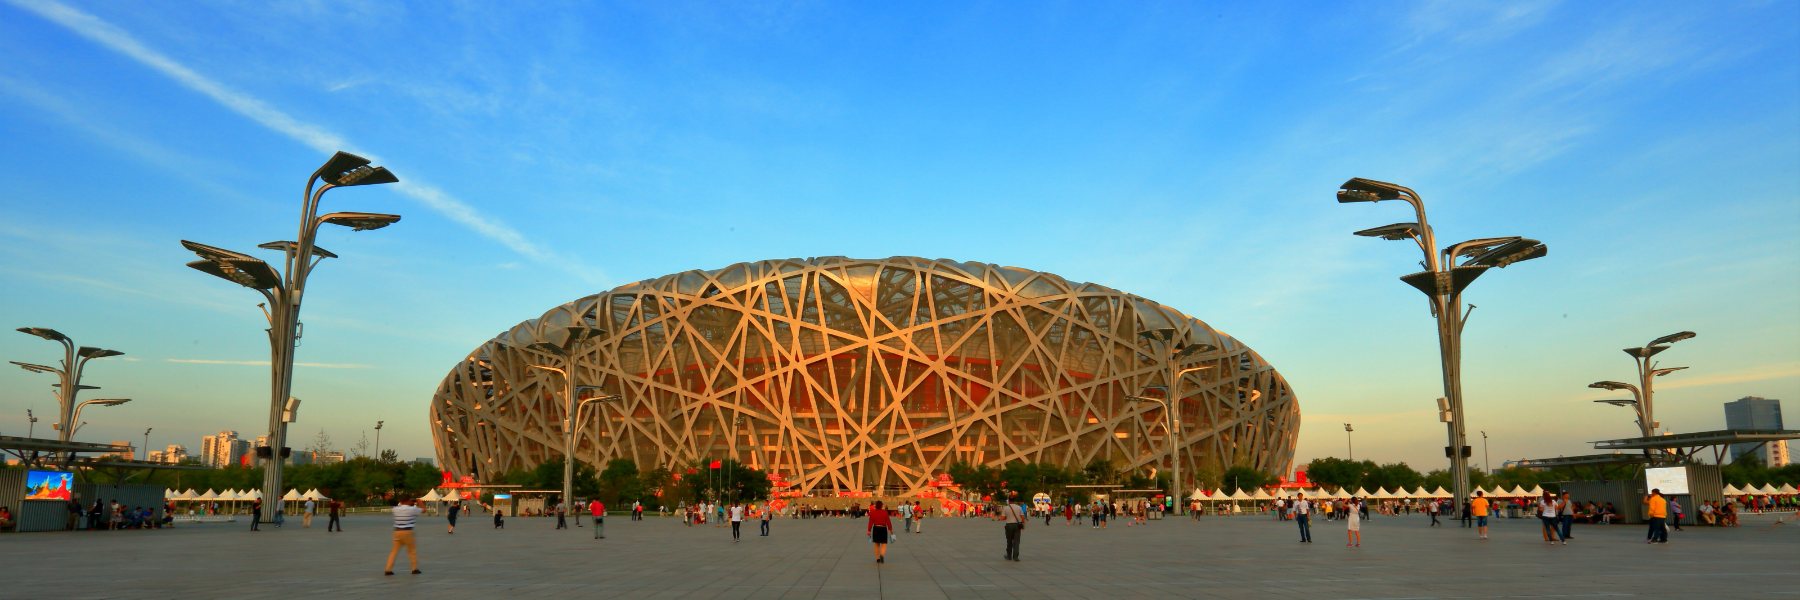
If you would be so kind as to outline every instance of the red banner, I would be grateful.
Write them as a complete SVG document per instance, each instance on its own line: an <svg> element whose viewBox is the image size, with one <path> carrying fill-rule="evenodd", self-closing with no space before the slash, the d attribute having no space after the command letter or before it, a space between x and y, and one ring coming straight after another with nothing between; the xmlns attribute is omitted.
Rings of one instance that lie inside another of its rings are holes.
<svg viewBox="0 0 1800 600"><path fill-rule="evenodd" d="M715 460L710 463L709 469L719 469L723 466L720 460Z"/></svg>

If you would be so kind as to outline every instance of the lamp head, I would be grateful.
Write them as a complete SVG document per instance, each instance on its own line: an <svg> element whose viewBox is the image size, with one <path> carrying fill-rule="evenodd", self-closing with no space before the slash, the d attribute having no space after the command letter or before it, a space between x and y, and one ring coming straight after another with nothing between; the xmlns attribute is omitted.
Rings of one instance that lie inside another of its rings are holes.
<svg viewBox="0 0 1800 600"><path fill-rule="evenodd" d="M1352 424L1348 423L1344 423L1344 428L1346 432L1353 432L1354 430Z"/></svg>
<svg viewBox="0 0 1800 600"><path fill-rule="evenodd" d="M295 252L298 247L298 243L293 241L274 241L261 244L257 247L271 250L275 250L287 253ZM316 257L329 258L339 258L337 255L316 245L312 247L312 255Z"/></svg>
<svg viewBox="0 0 1800 600"><path fill-rule="evenodd" d="M1378 202L1384 200L1416 200L1416 195L1409 189L1395 184L1360 178L1352 178L1343 184L1337 194L1337 198L1340 203L1365 202Z"/></svg>
<svg viewBox="0 0 1800 600"><path fill-rule="evenodd" d="M1422 234L1422 227L1417 223L1406 222L1408 223L1398 223L1357 231L1354 235L1366 237L1372 237L1389 240L1396 240L1417 239Z"/></svg>
<svg viewBox="0 0 1800 600"><path fill-rule="evenodd" d="M1210 344L1200 343L1196 343L1184 347L1175 354L1175 358L1182 358L1196 354L1209 353L1217 351L1217 347Z"/></svg>
<svg viewBox="0 0 1800 600"><path fill-rule="evenodd" d="M1657 346L1670 344L1692 338L1696 337L1696 333L1689 331L1684 331L1657 338L1651 341L1647 346Z"/></svg>
<svg viewBox="0 0 1800 600"><path fill-rule="evenodd" d="M15 364L28 371L36 373L57 373L61 370L49 366L31 363L26 363L18 361L8 361L12 364Z"/></svg>
<svg viewBox="0 0 1800 600"><path fill-rule="evenodd" d="M123 352L114 350L83 346L78 351L78 356L89 359L101 358L124 355Z"/></svg>
<svg viewBox="0 0 1800 600"><path fill-rule="evenodd" d="M1608 399L1606 400L1595 400L1594 403L1600 403L1623 407L1638 405L1638 401L1631 399Z"/></svg>
<svg viewBox="0 0 1800 600"><path fill-rule="evenodd" d="M259 259L245 254L184 240L182 245L204 260L188 263L189 267L254 289L271 290L281 287L281 279L271 266Z"/></svg>
<svg viewBox="0 0 1800 600"><path fill-rule="evenodd" d="M22 327L17 329L18 331L32 335L51 341L64 342L69 341L68 337L53 329L37 327Z"/></svg>
<svg viewBox="0 0 1800 600"><path fill-rule="evenodd" d="M1503 268L1512 264L1542 257L1547 255L1547 246L1539 241L1527 238L1518 238L1508 242L1488 249L1474 256L1465 264L1469 266L1485 266L1499 268Z"/></svg>
<svg viewBox="0 0 1800 600"><path fill-rule="evenodd" d="M133 399L125 398L118 399L101 399L88 401L101 406L115 406L130 402Z"/></svg>
<svg viewBox="0 0 1800 600"><path fill-rule="evenodd" d="M314 175L334 186L340 187L392 183L399 180L384 167L370 166L370 160L355 154L339 151L332 156Z"/></svg>
<svg viewBox="0 0 1800 600"><path fill-rule="evenodd" d="M1689 368L1685 366L1680 367L1672 367L1655 369L1651 371L1651 376L1664 376L1677 371Z"/></svg>
<svg viewBox="0 0 1800 600"><path fill-rule="evenodd" d="M318 218L321 223L328 223L351 228L355 231L362 231L378 229L385 227L399 221L402 216L389 214L350 212L336 212L324 215Z"/></svg>

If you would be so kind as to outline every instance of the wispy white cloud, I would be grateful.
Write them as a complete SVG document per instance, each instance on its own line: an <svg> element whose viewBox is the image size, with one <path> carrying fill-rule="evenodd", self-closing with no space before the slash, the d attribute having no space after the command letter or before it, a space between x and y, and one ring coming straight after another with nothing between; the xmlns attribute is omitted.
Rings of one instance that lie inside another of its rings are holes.
<svg viewBox="0 0 1800 600"><path fill-rule="evenodd" d="M57 2L46 0L6 0L11 3L138 62L211 99L254 122L322 153L357 148L348 139L321 126L303 121L256 97L236 90L203 75L148 46L126 31L93 15ZM436 187L416 181L418 177L410 176L395 189L471 230L533 260L566 270L590 283L600 284L605 278L598 270L562 256L533 242L525 235ZM358 152L373 159L374 154Z"/></svg>
<svg viewBox="0 0 1800 600"><path fill-rule="evenodd" d="M207 365L240 366L254 366L265 367L270 366L270 361L264 360L234 360L169 358L164 360L169 363ZM295 362L295 366L300 367L331 369L373 369L373 366L360 364L338 363Z"/></svg>

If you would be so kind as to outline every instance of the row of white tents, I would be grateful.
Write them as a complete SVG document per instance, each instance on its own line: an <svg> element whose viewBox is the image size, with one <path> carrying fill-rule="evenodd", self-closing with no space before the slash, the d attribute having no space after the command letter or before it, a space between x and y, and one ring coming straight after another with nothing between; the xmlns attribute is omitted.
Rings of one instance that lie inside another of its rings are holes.
<svg viewBox="0 0 1800 600"><path fill-rule="evenodd" d="M1426 499L1449 498L1453 495L1441 486L1429 492L1422 487L1409 491L1402 489L1393 492L1381 487L1373 494L1362 487L1353 492L1342 489L1331 491L1321 489L1281 490L1273 494L1263 488L1249 494L1241 489L1229 494L1217 489L1209 495L1197 488L1188 499L1203 501L1269 501L1296 497L1301 494L1314 499L1323 498L1342 499L1357 498L1381 500L1396 499ZM1741 488L1728 484L1724 489L1724 496L1758 495L1790 495L1798 493L1793 484L1783 484L1780 488L1767 483L1760 487L1748 486ZM1539 497L1546 493L1540 485L1527 490L1521 486L1516 486L1511 490L1499 487L1486 489L1477 488L1485 497L1498 498Z"/></svg>
<svg viewBox="0 0 1800 600"><path fill-rule="evenodd" d="M209 488L204 494L198 494L192 488L180 492L170 489L165 491L165 499L175 501L245 501L260 500L263 496L260 490L248 490L244 491L228 490L219 493ZM316 489L302 493L295 489L291 489L282 496L282 500L290 501L319 500L329 500Z"/></svg>
<svg viewBox="0 0 1800 600"><path fill-rule="evenodd" d="M1725 486L1723 493L1726 496L1760 495L1793 495L1800 492L1791 484L1784 484L1779 487L1766 483L1760 487L1752 486L1739 487L1729 484Z"/></svg>

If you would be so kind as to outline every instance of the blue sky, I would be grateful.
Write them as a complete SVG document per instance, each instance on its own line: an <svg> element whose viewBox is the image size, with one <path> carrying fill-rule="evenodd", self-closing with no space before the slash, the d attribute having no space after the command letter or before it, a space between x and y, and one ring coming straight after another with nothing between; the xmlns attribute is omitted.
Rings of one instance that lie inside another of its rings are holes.
<svg viewBox="0 0 1800 600"><path fill-rule="evenodd" d="M334 191L326 209L403 213L405 221L379 232L326 231L319 244L343 256L319 267L309 287L296 395L305 400L295 440L325 431L342 447L386 419L382 444L408 457L431 455L425 403L452 364L494 334L568 300L667 272L779 257L923 255L1021 266L1131 291L1182 309L1255 347L1295 385L1305 415L1299 457L1344 454L1343 421L1357 424L1356 456L1432 468L1442 465L1435 338L1423 298L1395 278L1415 270L1416 247L1349 236L1356 229L1411 219L1403 204L1337 205L1335 187L1359 175L1419 189L1441 240L1523 234L1549 243L1549 257L1489 274L1470 289L1465 382L1471 433L1489 431L1494 460L1592 452L1585 442L1634 434L1633 419L1586 383L1634 376L1622 349L1684 328L1700 334L1664 354L1666 364L1693 367L1661 382L1658 418L1675 431L1722 428L1721 402L1752 394L1800 402L1800 7L1796 2L1472 2L866 5L855 3L431 3L339 2L132 4L0 0L0 236L0 325L54 327L85 343L129 352L91 365L87 382L135 403L86 413L82 439L186 443L226 427L252 437L266 420L267 346L255 294L187 269L181 238L242 250L292 236L303 178L336 148L362 152L395 170L403 185ZM0 369L0 434L23 433L25 408L50 416L49 376ZM0 357L50 363L54 346L22 334L0 335Z"/></svg>

